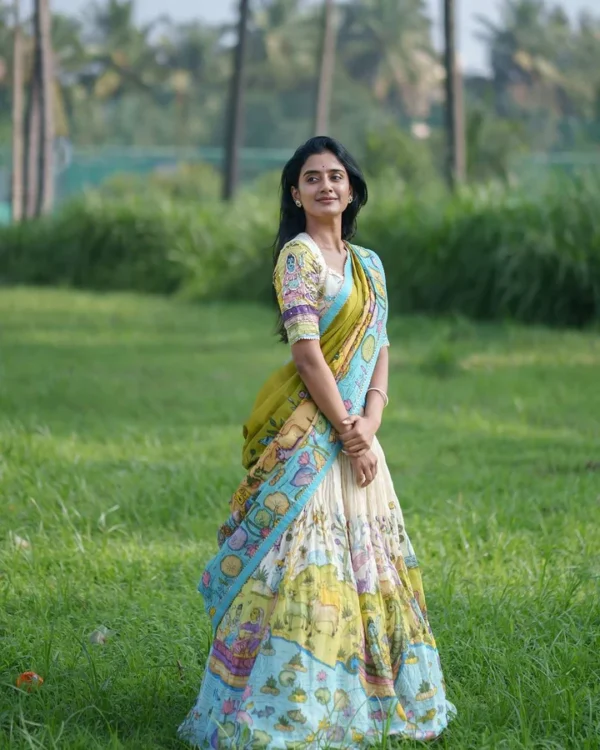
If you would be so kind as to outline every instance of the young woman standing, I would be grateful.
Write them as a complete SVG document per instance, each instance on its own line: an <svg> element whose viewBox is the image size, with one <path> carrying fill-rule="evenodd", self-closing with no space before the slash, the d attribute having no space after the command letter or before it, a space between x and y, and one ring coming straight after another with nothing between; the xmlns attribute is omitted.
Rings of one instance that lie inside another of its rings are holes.
<svg viewBox="0 0 600 750"><path fill-rule="evenodd" d="M292 360L271 377L260 392L245 428L244 465L248 473L231 500L231 515L219 532L219 552L208 564L199 587L216 631L200 693L179 731L181 737L199 748L284 748L359 747L374 743L384 734L426 740L439 737L455 710L447 697L437 649L429 624L420 573L377 434L386 405L388 377L387 300L384 271L377 255L351 243L358 213L367 200L367 186L358 166L345 149L331 138L319 137L301 146L283 170L281 219L276 248L274 282L281 312L280 334L291 347Z"/></svg>

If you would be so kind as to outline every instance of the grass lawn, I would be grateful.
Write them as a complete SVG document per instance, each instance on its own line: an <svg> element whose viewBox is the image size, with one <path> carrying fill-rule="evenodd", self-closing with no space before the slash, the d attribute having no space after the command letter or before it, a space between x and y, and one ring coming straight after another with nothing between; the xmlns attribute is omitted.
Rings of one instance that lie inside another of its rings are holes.
<svg viewBox="0 0 600 750"><path fill-rule="evenodd" d="M288 355L271 337L272 313L250 306L199 307L153 298L24 289L0 293L0 748L140 749L183 747L174 732L197 694L209 643L209 628L196 587L204 563L216 548L216 525L226 517L229 496L241 478L241 426L262 379ZM391 321L391 402L380 434L424 577L432 626L437 637L449 693L460 714L437 747L452 749L567 748L598 750L600 743L600 343L598 334L408 318ZM31 694L15 689L15 678L24 670L36 670L46 682ZM92 645L89 635L101 625L115 632L105 645Z"/></svg>

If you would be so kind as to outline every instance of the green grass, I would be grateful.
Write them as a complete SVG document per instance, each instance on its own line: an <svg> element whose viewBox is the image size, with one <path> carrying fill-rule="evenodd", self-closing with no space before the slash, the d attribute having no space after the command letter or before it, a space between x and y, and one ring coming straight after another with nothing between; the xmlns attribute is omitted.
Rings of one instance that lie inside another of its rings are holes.
<svg viewBox="0 0 600 750"><path fill-rule="evenodd" d="M261 381L288 355L270 336L273 320L269 311L249 306L199 307L144 297L19 289L1 291L0 305L0 748L141 749L180 747L174 731L197 695L208 647L209 628L196 587L203 565L216 547L216 524L226 516L229 496L240 478L241 426ZM597 332L580 333L409 318L392 320L390 403L381 437L423 572L431 619L441 652L449 693L460 714L438 746L450 749L570 748L596 750L600 745L600 343ZM44 677L45 684L31 695L15 689L16 675L31 668ZM116 631L104 646L92 645L88 637L100 624Z"/></svg>

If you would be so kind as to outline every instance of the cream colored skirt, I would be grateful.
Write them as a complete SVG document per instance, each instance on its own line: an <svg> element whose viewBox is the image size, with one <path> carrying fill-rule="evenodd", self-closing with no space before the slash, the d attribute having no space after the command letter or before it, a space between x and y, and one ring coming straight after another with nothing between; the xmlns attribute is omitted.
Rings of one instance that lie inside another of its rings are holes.
<svg viewBox="0 0 600 750"><path fill-rule="evenodd" d="M381 446L376 439L372 448L379 460L376 479L364 490L356 483L350 460L341 453L299 516L283 533L235 599L217 630L198 699L180 729L180 736L198 747L233 748L359 747L376 741L383 733L423 740L438 738L456 709L446 699L445 686L436 644L428 622L420 572Z"/></svg>

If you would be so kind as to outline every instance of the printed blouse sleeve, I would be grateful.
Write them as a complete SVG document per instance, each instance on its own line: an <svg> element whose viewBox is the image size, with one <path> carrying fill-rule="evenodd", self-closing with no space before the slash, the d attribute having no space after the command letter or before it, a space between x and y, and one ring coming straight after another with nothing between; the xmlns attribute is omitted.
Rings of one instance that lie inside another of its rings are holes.
<svg viewBox="0 0 600 750"><path fill-rule="evenodd" d="M274 282L278 301L290 345L302 339L320 339L318 306L320 297L321 275L318 261L308 247L298 242L292 242L284 247L279 257L274 274Z"/></svg>

